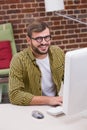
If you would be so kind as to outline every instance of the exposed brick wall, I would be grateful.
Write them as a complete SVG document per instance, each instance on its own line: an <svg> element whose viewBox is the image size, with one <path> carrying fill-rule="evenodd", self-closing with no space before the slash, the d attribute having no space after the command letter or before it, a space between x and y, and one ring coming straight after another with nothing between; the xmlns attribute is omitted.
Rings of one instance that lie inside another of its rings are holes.
<svg viewBox="0 0 87 130"><path fill-rule="evenodd" d="M30 21L35 18L36 19L40 19L47 22L50 26L52 30L52 35L53 41L52 39L52 44L56 44L66 51L69 50L82 47L87 47L87 25L84 25L74 21L66 19L66 18L59 16L58 16L52 12L48 13L45 12L44 0L0 0L0 24L8 22L11 22L13 26L14 35L16 44L18 51L22 50L23 48L27 47L26 42L26 28ZM62 14L65 14L70 16L71 17L79 19L85 22L87 22L87 0L64 0L65 6L65 10L61 11Z"/></svg>

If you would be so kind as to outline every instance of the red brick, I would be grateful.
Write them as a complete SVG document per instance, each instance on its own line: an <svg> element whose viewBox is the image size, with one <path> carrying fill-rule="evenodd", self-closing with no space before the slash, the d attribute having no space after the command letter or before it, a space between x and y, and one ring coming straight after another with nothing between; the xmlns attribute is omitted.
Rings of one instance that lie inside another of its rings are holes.
<svg viewBox="0 0 87 130"><path fill-rule="evenodd" d="M80 46L79 44L80 48L87 47L87 43L82 44L84 43L80 44Z"/></svg>
<svg viewBox="0 0 87 130"><path fill-rule="evenodd" d="M85 0L81 0L81 3L86 3L87 5L87 1Z"/></svg>
<svg viewBox="0 0 87 130"><path fill-rule="evenodd" d="M20 10L18 9L14 9L16 10L7 10L7 14L13 14L16 13L14 14L20 13Z"/></svg>
<svg viewBox="0 0 87 130"><path fill-rule="evenodd" d="M5 3L8 4L16 3L20 3L20 0L5 0Z"/></svg>
<svg viewBox="0 0 87 130"><path fill-rule="evenodd" d="M34 2L34 0L21 0L22 3L25 2L23 3L28 2Z"/></svg>
<svg viewBox="0 0 87 130"><path fill-rule="evenodd" d="M22 9L22 13L31 13L35 12L35 9L33 8L27 9L29 8L25 9Z"/></svg>

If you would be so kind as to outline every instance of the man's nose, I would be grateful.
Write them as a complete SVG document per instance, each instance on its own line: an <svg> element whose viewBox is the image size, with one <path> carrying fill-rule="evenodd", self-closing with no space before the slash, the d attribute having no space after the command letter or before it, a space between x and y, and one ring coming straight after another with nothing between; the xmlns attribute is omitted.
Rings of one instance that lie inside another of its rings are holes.
<svg viewBox="0 0 87 130"><path fill-rule="evenodd" d="M45 38L44 37L41 44L46 44Z"/></svg>

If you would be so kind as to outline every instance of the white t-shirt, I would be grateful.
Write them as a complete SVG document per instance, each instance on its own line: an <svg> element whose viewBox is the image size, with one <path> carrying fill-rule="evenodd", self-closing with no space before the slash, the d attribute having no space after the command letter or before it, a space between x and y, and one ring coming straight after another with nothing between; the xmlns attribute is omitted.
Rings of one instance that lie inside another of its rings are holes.
<svg viewBox="0 0 87 130"><path fill-rule="evenodd" d="M51 73L49 59L49 58L47 54L46 58L42 59L36 59L36 62L39 67L41 71L42 76L41 83L42 91L42 95L47 96L55 96L56 94L56 88L53 82Z"/></svg>

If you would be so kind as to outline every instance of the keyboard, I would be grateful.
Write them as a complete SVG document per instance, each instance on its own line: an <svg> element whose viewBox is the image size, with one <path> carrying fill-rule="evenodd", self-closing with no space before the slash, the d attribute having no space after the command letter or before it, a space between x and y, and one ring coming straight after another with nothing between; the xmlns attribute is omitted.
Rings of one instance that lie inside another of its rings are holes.
<svg viewBox="0 0 87 130"><path fill-rule="evenodd" d="M56 116L62 114L63 114L63 107L62 106L58 106L56 107L52 107L47 110L47 113L51 115Z"/></svg>

